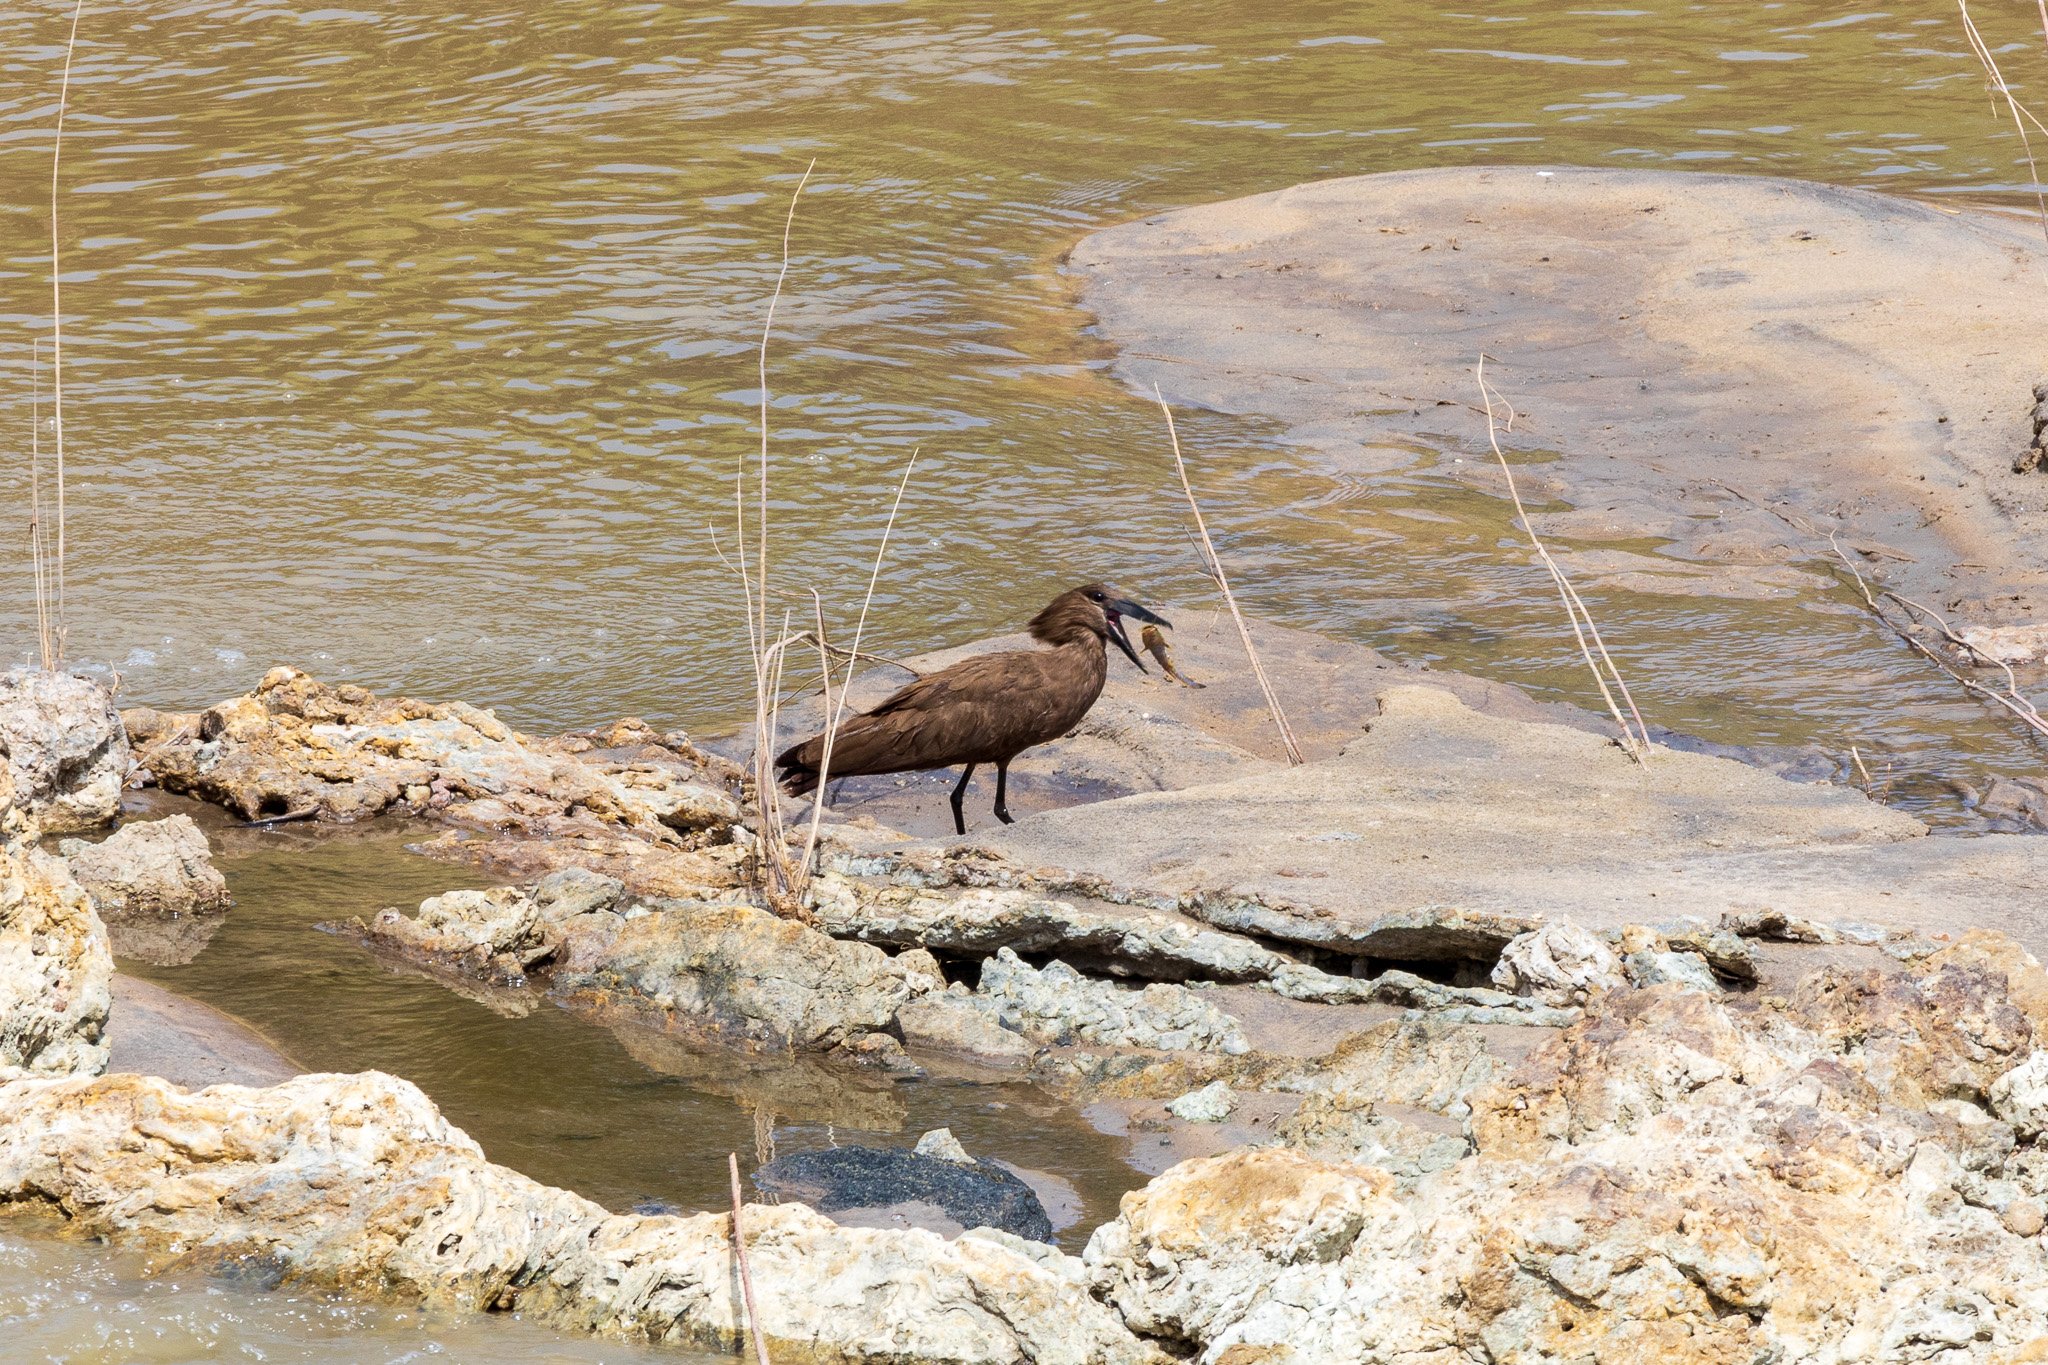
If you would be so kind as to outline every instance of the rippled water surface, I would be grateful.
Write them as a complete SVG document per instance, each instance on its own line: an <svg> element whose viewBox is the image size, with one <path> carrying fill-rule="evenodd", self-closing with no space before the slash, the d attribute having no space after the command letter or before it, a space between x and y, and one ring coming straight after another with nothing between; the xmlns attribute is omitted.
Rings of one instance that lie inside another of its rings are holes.
<svg viewBox="0 0 2048 1365"><path fill-rule="evenodd" d="M187 705L241 690L270 662L492 705L535 727L632 712L703 727L733 716L748 687L732 577L719 561L735 465L755 443L755 350L787 198L813 158L772 364L781 584L822 586L836 615L848 612L905 456L923 450L879 602L876 641L892 651L994 632L1080 576L1109 571L1169 604L1200 596L1153 413L1109 382L1056 262L1090 228L1147 212L1328 176L1430 165L1528 161L1771 172L1907 191L2013 199L2027 175L1946 6L1860 11L1811 3L1447 8L1412 4L625 4L326 6L140 0L86 11L63 172L72 655L120 669L130 698ZM1586 689L1555 612L1498 513L1420 470L1340 479L1248 422L1191 421L1199 477L1257 612L1579 698ZM1943 771L2037 766L2038 758L1852 613L1609 595L1597 604L1657 721L1729 741L1789 740L1893 754L1908 789ZM0 9L0 422L27 441L31 341L48 333L43 199L66 5ZM2039 65L2020 5L1985 16L2016 77ZM8 650L27 652L27 573L5 569Z"/></svg>

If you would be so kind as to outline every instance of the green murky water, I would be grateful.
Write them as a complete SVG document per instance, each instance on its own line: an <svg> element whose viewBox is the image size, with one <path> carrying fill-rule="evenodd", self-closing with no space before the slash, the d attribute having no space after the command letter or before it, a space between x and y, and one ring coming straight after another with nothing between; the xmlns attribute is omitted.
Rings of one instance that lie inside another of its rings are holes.
<svg viewBox="0 0 2048 1365"><path fill-rule="evenodd" d="M1767 172L1919 193L2019 202L2028 176L1946 6L1854 10L1811 3L1448 7L1405 4L736 4L358 5L136 0L88 8L73 85L63 187L72 658L121 672L128 700L192 706L244 689L269 663L489 706L543 730L636 711L665 724L717 727L740 711L748 683L732 578L719 562L735 464L755 448L756 344L787 196L813 158L772 359L780 581L849 608L903 460L921 450L870 638L886 654L1006 629L1076 578L1113 573L1165 606L1201 598L1153 412L1116 388L1057 267L1061 251L1096 225L1319 177L1445 164L1533 161ZM511 1016L401 973L308 926L454 885L460 875L400 859L384 836L307 846L290 837L229 851L240 908L192 965L149 973L250 1017L311 1067L385 1067L418 1081L501 1160L612 1202L715 1203L725 1150L951 1122L971 1147L1063 1176L1095 1217L1121 1180L1115 1150L1019 1095L730 1073L542 1006ZM1417 466L1378 473L1327 470L1256 423L1190 413L1182 432L1248 606L1260 614L1583 700L1577 655L1499 505ZM1945 779L2040 768L2040 756L1839 603L1604 596L1594 605L1651 718L1722 742L1857 745L1918 809L1953 816ZM44 211L65 4L0 4L0 444L0 499L24 508L34 343L49 334ZM115 1276L7 1312L45 1325L46 1354L93 1360L110 1304L142 1292ZM175 1289L192 1330L261 1347L273 1332L203 1285ZM0 651L25 657L31 637L20 535L0 550ZM1990 35L2015 78L2043 71L2020 5ZM68 1257L7 1247L0 1298L27 1303L8 1276L70 1276Z"/></svg>
<svg viewBox="0 0 2048 1365"><path fill-rule="evenodd" d="M497 1161L543 1181L570 1187L612 1208L720 1209L728 1200L727 1153L738 1153L748 1171L774 1151L853 1141L906 1146L931 1127L950 1126L970 1151L1050 1176L1049 1211L1075 1248L1132 1182L1120 1142L1102 1136L1031 1086L973 1084L938 1073L907 1083L865 1069L798 1058L695 1051L667 1035L628 1023L598 1025L562 1010L537 993L475 988L459 994L439 979L378 956L347 934L316 930L458 887L487 885L467 869L407 854L404 844L424 831L383 824L337 833L305 826L249 831L194 810L206 824L237 904L200 951L180 966L149 965L126 954L122 930L114 933L123 968L216 1005L254 1025L306 1071L384 1070L417 1083Z"/></svg>

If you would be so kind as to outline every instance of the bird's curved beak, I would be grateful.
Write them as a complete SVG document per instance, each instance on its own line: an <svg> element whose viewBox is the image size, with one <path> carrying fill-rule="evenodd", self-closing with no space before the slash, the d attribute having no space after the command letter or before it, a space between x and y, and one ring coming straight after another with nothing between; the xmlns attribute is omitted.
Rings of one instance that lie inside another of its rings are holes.
<svg viewBox="0 0 2048 1365"><path fill-rule="evenodd" d="M1109 635L1131 662L1143 672L1148 672L1121 626L1121 618L1125 616L1171 629L1171 623L1137 603L1125 598L1110 598L1102 603Z"/></svg>

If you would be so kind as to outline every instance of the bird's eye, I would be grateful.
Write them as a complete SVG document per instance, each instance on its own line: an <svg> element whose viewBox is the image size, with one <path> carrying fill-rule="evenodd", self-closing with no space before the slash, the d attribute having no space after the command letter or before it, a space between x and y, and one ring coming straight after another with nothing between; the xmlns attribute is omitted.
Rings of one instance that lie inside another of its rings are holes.
<svg viewBox="0 0 2048 1365"><path fill-rule="evenodd" d="M1098 591L1092 591L1087 594L1089 599L1098 602L1103 600L1103 594Z"/></svg>

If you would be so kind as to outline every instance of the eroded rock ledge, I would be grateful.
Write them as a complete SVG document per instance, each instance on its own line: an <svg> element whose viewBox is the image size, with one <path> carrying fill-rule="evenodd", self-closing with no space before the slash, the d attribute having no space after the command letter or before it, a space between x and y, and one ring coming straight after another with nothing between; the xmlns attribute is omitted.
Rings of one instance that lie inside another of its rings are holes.
<svg viewBox="0 0 2048 1365"><path fill-rule="evenodd" d="M264 1090L225 1085L188 1093L158 1079L123 1075L0 1085L0 1198L17 1213L44 1210L63 1216L70 1229L158 1252L166 1262L233 1267L243 1276L476 1310L506 1310L597 1334L733 1351L743 1316L728 1215L622 1216L493 1164L411 1084L379 1073L304 1076ZM843 1228L802 1205L751 1206L744 1212L762 1330L776 1360L1009 1362L1021 1359L1096 1365L1161 1360L1086 1291L1076 1261L1000 1233L973 1234L948 1242L929 1232Z"/></svg>

